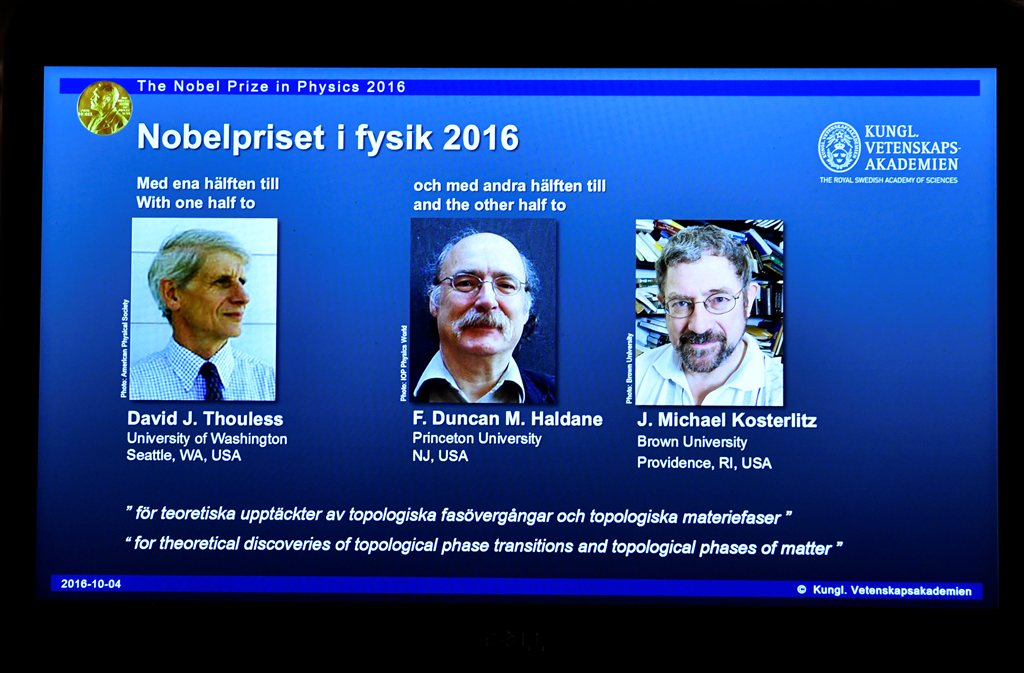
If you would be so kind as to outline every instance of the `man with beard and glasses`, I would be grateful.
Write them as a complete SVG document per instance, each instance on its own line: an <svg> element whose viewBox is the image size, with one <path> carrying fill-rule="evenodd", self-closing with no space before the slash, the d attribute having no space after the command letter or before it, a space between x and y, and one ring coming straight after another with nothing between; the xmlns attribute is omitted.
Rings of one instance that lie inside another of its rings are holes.
<svg viewBox="0 0 1024 673"><path fill-rule="evenodd" d="M751 266L746 247L714 224L682 229L666 243L656 265L656 276L662 302L666 309L670 343L642 354L636 361L636 405L779 406L783 404L782 363L762 353L755 339L746 333L746 322L759 291L757 283L752 282Z"/></svg>
<svg viewBox="0 0 1024 673"><path fill-rule="evenodd" d="M413 392L414 401L421 402L554 404L555 400L554 377L520 367L513 356L520 341L531 333L536 322L535 298L538 282L533 264L508 240L496 234L464 231L447 243L436 258L432 281L427 290L430 312L437 322L439 349L426 367Z"/></svg>

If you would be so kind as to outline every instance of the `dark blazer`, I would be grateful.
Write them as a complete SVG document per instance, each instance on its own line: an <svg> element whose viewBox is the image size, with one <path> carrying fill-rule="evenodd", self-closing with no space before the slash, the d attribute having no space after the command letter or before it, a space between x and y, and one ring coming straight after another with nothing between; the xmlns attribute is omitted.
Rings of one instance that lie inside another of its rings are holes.
<svg viewBox="0 0 1024 673"><path fill-rule="evenodd" d="M554 377L549 375L521 368L520 373L523 379L525 390L525 404L555 404L556 400L556 386Z"/></svg>
<svg viewBox="0 0 1024 673"><path fill-rule="evenodd" d="M548 405L556 403L556 388L555 377L523 368L520 368L525 390L524 404ZM439 380L427 382L420 390L418 395L414 397L413 401L419 403L428 403L431 384L436 382L444 386Z"/></svg>

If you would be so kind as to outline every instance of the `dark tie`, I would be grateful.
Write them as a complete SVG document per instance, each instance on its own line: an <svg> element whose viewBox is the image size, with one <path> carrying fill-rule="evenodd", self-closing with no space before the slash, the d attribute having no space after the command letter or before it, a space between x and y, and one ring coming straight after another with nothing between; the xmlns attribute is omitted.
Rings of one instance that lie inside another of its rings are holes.
<svg viewBox="0 0 1024 673"><path fill-rule="evenodd" d="M204 380L206 388L205 401L223 401L223 386L216 367L212 362L205 362L201 367L199 371Z"/></svg>

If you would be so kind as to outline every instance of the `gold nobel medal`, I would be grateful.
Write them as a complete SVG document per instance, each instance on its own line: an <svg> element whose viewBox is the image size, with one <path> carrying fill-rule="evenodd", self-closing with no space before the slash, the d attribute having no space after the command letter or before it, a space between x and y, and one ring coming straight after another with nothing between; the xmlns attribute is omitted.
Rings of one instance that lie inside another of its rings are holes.
<svg viewBox="0 0 1024 673"><path fill-rule="evenodd" d="M117 132L126 126L132 115L132 101L126 90L116 82L100 81L90 85L83 91L78 100L78 112L79 120L88 131L98 135L109 135Z"/></svg>

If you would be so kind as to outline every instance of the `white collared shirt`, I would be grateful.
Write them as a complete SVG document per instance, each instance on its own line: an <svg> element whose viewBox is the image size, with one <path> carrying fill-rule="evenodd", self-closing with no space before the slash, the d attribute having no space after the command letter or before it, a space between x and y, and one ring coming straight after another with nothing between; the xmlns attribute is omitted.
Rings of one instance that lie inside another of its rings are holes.
<svg viewBox="0 0 1024 673"><path fill-rule="evenodd" d="M134 400L205 400L206 382L198 372L206 360L179 344L172 338L165 349L144 358L131 367L129 382L129 399ZM273 368L243 352L233 350L230 340L208 360L215 365L223 386L224 401L241 400L273 401L276 397L276 376Z"/></svg>
<svg viewBox="0 0 1024 673"><path fill-rule="evenodd" d="M744 334L745 352L739 366L722 386L709 392L702 402L702 406L783 406L783 365L779 359L767 356L760 349L755 339L750 334ZM635 405L696 405L678 353L672 344L666 344L637 357L635 378L636 384Z"/></svg>
<svg viewBox="0 0 1024 673"><path fill-rule="evenodd" d="M445 364L439 350L423 372L413 392L414 397L418 396L421 389L428 381L437 380L446 382L447 386L437 385L431 387L427 401L434 403L446 402L467 403L471 402L460 388ZM479 399L475 403L523 403L525 399L525 386L518 366L512 357L507 367L492 389Z"/></svg>

